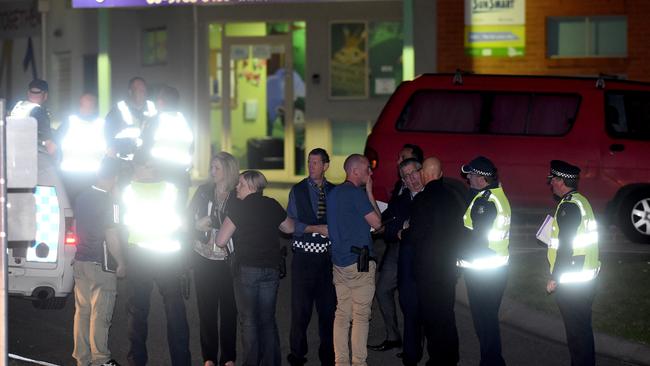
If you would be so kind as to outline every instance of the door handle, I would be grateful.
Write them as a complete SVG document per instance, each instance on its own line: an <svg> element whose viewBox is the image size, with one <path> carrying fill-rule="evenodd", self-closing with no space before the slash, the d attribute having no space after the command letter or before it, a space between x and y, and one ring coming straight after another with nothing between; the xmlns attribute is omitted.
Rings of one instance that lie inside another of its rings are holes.
<svg viewBox="0 0 650 366"><path fill-rule="evenodd" d="M621 152L625 150L625 146L622 144L611 144L609 148L611 153Z"/></svg>

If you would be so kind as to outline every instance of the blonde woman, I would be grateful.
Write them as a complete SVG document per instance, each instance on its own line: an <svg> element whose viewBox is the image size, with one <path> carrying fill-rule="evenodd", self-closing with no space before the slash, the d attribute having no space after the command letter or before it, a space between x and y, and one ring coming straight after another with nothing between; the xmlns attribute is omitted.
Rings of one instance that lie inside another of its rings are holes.
<svg viewBox="0 0 650 366"><path fill-rule="evenodd" d="M189 210L194 227L193 246L194 251L193 266L197 297L197 303L200 322L200 336L202 355L205 366L213 366L217 365L234 366L236 358L236 328L237 310L235 301L231 268L226 260L228 255L233 249L231 240L223 248L215 245L215 239L233 203L237 201L235 189L238 182L239 168L237 161L233 156L225 152L220 152L211 159L210 173L213 181L200 186L191 200Z"/></svg>
<svg viewBox="0 0 650 366"><path fill-rule="evenodd" d="M287 217L287 213L277 201L262 194L267 183L266 179L260 171L249 170L240 174L237 189L238 202L230 209L217 237L216 244L221 247L225 247L234 235L234 245L236 253L235 287L242 331L243 347L243 366L267 365L272 366L280 366L281 362L279 338L275 315L276 302L280 276L279 267L281 256L278 229L286 233L292 233L294 229L294 221Z"/></svg>

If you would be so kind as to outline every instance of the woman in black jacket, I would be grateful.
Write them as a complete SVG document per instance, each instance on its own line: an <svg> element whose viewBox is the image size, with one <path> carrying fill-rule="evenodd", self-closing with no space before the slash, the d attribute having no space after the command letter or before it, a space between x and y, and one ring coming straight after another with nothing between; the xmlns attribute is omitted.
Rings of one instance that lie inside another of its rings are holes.
<svg viewBox="0 0 650 366"><path fill-rule="evenodd" d="M193 243L194 254L193 265L200 325L200 335L202 354L205 366L226 365L224 366L234 366L236 357L237 311L234 294L232 273L227 258L233 249L231 240L222 248L214 244L217 234L233 203L237 199L235 189L238 182L239 168L237 161L233 156L225 152L221 152L212 157L210 172L213 180L199 187L191 201L189 211L194 228ZM219 357L219 346L221 346L221 357Z"/></svg>

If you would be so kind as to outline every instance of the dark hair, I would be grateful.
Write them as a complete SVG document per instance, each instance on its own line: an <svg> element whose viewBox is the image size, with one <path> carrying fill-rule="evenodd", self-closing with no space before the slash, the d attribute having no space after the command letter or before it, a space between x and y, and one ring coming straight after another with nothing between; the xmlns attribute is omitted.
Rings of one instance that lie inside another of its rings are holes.
<svg viewBox="0 0 650 366"><path fill-rule="evenodd" d="M498 176L495 172L495 174L491 176L481 176L484 177L488 185L492 186L490 185L498 184L499 180L498 181Z"/></svg>
<svg viewBox="0 0 650 366"><path fill-rule="evenodd" d="M579 178L561 178L566 186L575 190L579 189L578 188L578 186Z"/></svg>
<svg viewBox="0 0 650 366"><path fill-rule="evenodd" d="M159 89L157 96L158 99L163 101L168 107L175 108L177 107L180 99L180 94L176 88L170 86L164 85Z"/></svg>
<svg viewBox="0 0 650 366"><path fill-rule="evenodd" d="M128 81L128 89L131 89L132 85L137 81L140 81L145 84L146 87L146 82L143 77L138 76L136 76L132 78Z"/></svg>
<svg viewBox="0 0 650 366"><path fill-rule="evenodd" d="M325 149L321 148L315 148L309 152L308 156L315 155L316 155L320 156L323 163L328 163L330 162L330 158L329 155Z"/></svg>
<svg viewBox="0 0 650 366"><path fill-rule="evenodd" d="M418 159L412 158L408 158L399 163L399 174L403 179L402 174L402 169L403 169L409 165L413 164L418 172L422 167L422 163L417 160Z"/></svg>
<svg viewBox="0 0 650 366"><path fill-rule="evenodd" d="M417 145L408 143L403 145L402 149L411 149L415 160L416 160L421 163L422 163L424 159L423 150Z"/></svg>

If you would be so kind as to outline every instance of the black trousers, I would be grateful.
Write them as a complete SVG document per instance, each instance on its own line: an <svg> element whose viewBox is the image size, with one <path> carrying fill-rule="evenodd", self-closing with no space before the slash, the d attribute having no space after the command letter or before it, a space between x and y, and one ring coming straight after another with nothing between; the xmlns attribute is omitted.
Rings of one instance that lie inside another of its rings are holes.
<svg viewBox="0 0 650 366"><path fill-rule="evenodd" d="M501 342L499 321L498 314L507 280L507 265L496 269L482 270L465 270L464 274L470 308L472 315L475 331L479 340L481 357L480 366L504 366L505 362L501 353Z"/></svg>
<svg viewBox="0 0 650 366"><path fill-rule="evenodd" d="M306 332L310 321L314 304L318 315L319 332L320 338L319 357L322 365L334 365L333 326L336 307L336 293L332 278L332 264L329 255L325 253L309 253L301 251L294 251L291 266L291 301L290 356L293 364L304 364L308 348L307 336Z"/></svg>
<svg viewBox="0 0 650 366"><path fill-rule="evenodd" d="M562 316L565 327L567 342L569 348L572 366L591 366L595 365L595 352L594 339L592 327L592 305L595 293L595 281L592 280L586 283L566 284L561 284L557 287L556 296L556 301Z"/></svg>
<svg viewBox="0 0 650 366"><path fill-rule="evenodd" d="M209 260L194 252L193 267L198 311L200 323L200 337L202 356L204 361L210 360L219 364L236 360L237 311L234 292L233 280L229 263L221 260ZM221 357L218 356L221 348Z"/></svg>
<svg viewBox="0 0 650 366"><path fill-rule="evenodd" d="M399 243L386 243L386 248L377 272L377 279L375 295L379 309L383 319L386 332L386 340L393 341L400 341L401 337L398 325L397 312L397 308L395 300L395 293L398 288L398 283L397 279L398 275Z"/></svg>
<svg viewBox="0 0 650 366"><path fill-rule="evenodd" d="M146 343L148 334L148 317L150 306L150 296L155 282L163 299L167 324L167 339L172 366L191 366L191 357L189 347L189 329L186 317L186 311L181 289L180 277L182 268L178 255L165 253L156 253L152 251L135 247L128 247L128 275L127 279L128 295L128 335L130 346L127 356L129 366L145 366L148 360Z"/></svg>
<svg viewBox="0 0 650 366"><path fill-rule="evenodd" d="M459 358L459 344L454 311L456 278L455 276L440 276L432 278L427 275L427 278L417 277L417 294L419 302L419 312L426 339L429 357L426 366L440 366L457 365Z"/></svg>
<svg viewBox="0 0 650 366"><path fill-rule="evenodd" d="M415 249L413 245L400 244L399 249L398 278L398 292L400 307L402 311L404 319L403 342L403 352L402 361L405 366L416 365L421 360L423 352L423 344L422 323L420 319L418 307L419 307L414 263L415 257Z"/></svg>

